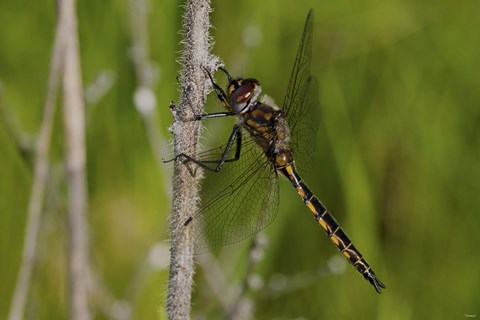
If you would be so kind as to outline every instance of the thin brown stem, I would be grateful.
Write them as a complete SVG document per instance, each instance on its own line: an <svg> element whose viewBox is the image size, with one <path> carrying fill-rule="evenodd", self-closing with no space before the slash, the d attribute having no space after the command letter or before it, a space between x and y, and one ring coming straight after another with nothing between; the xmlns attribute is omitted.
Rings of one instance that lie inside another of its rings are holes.
<svg viewBox="0 0 480 320"><path fill-rule="evenodd" d="M65 39L64 24L65 20L60 18L57 26L55 40L52 51L43 116L40 130L35 147L35 153L34 174L28 209L27 225L25 233L21 265L17 278L13 297L9 312L8 320L20 320L24 318L24 311L31 280L32 272L36 255L36 246L38 235L47 181L49 173L48 156L50 145L53 122L54 118L59 79L63 63L63 55Z"/></svg>
<svg viewBox="0 0 480 320"><path fill-rule="evenodd" d="M66 25L67 39L65 49L65 55L63 85L64 122L66 140L66 161L68 192L68 238L69 242L68 253L70 318L76 320L87 320L91 318L88 306L88 265L88 238L86 217L87 207L87 193L85 167L86 158L85 137L85 124L84 107L79 56L77 24L74 0L62 0L61 14L66 16Z"/></svg>

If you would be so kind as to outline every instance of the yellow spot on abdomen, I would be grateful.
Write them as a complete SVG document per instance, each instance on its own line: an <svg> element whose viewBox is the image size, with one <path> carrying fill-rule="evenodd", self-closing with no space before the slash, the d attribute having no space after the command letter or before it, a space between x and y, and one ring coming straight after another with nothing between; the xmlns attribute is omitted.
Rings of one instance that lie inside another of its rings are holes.
<svg viewBox="0 0 480 320"><path fill-rule="evenodd" d="M324 220L321 219L318 221L319 223L325 231L328 231L328 229L327 225Z"/></svg>
<svg viewBox="0 0 480 320"><path fill-rule="evenodd" d="M296 189L298 193L302 198L303 200L305 197L305 193L303 189L304 188L298 187ZM307 205L308 207L308 204Z"/></svg>
<svg viewBox="0 0 480 320"><path fill-rule="evenodd" d="M312 203L311 202L307 202L306 206L307 204L307 206L313 213L317 214L316 210ZM323 221L322 219L323 223L326 223ZM323 225L322 226L323 228Z"/></svg>
<svg viewBox="0 0 480 320"><path fill-rule="evenodd" d="M337 246L339 245L339 242L336 236L332 235L330 238L333 243Z"/></svg>
<svg viewBox="0 0 480 320"><path fill-rule="evenodd" d="M286 167L287 173L291 176L293 176L293 169L291 165L287 166Z"/></svg>

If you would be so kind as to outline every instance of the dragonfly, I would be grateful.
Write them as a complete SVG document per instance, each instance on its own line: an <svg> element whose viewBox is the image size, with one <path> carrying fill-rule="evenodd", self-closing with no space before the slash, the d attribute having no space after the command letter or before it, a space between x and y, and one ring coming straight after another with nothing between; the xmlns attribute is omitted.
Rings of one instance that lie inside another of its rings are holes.
<svg viewBox="0 0 480 320"><path fill-rule="evenodd" d="M202 120L225 117L235 117L236 121L227 143L220 147L199 153L196 157L184 154L177 155L174 159L182 158L183 163L193 163L208 172L221 173L221 179L215 174L207 175L203 188L205 196L202 201L199 211L188 218L183 224L183 228L192 228L194 236L195 253L199 254L221 246L235 243L255 234L273 221L278 211L278 179L279 173L287 178L332 242L363 277L371 283L378 294L385 286L377 277L372 269L334 218L306 184L297 170L297 165L307 167L310 162L315 143L316 126L312 114L318 102L318 85L315 77L310 74L313 20L313 11L309 10L283 104L281 109L268 95L263 94L260 82L254 78L233 78L224 67L219 69L225 73L228 80L227 89L223 90L213 79L212 75L205 70L216 94L226 111L196 115L195 120Z"/></svg>

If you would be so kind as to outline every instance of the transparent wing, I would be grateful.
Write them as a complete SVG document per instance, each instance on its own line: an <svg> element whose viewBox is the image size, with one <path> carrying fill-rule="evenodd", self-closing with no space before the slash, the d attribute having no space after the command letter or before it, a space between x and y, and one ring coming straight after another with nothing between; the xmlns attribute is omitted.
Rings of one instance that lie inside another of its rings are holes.
<svg viewBox="0 0 480 320"><path fill-rule="evenodd" d="M209 251L218 247L238 242L256 233L267 226L273 221L278 210L278 178L272 164L247 133L243 133L240 158L233 162L227 162L219 173L207 172L202 185L202 200L200 210L185 227L193 230L195 242L195 253L198 254ZM220 154L223 148L215 148L198 155L204 159L213 159ZM230 155L235 154L236 144L232 149Z"/></svg>
<svg viewBox="0 0 480 320"><path fill-rule="evenodd" d="M298 116L293 120L294 126L291 126L291 149L298 168L304 174L309 173L312 168L313 157L315 152L316 142L316 135L318 127L319 115L317 110L319 106L318 85L317 79L315 77L311 76L306 84L304 92L302 95L303 98L300 102L299 107L295 114ZM288 123L290 123L290 119L286 119Z"/></svg>
<svg viewBox="0 0 480 320"><path fill-rule="evenodd" d="M307 16L302 36L293 67L283 104L283 110L286 118L294 120L299 117L294 114L300 111L301 102L303 99L303 94L310 75L310 68L312 52L312 41L313 19L313 10L310 10ZM294 126L294 123L290 123L291 126Z"/></svg>
<svg viewBox="0 0 480 320"><path fill-rule="evenodd" d="M283 105L283 110L291 131L291 143L292 151L298 167L304 172L309 170L312 161L315 144L315 138L318 125L318 118L316 112L318 105L318 84L316 78L310 75L310 70L312 51L313 10L310 10L307 16L302 36L295 60Z"/></svg>

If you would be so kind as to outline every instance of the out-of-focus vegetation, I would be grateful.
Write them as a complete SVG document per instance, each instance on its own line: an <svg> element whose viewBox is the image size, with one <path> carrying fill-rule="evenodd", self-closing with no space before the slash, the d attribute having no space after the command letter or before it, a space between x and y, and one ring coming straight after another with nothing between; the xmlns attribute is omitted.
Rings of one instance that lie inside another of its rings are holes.
<svg viewBox="0 0 480 320"><path fill-rule="evenodd" d="M231 73L259 78L265 91L281 103L308 8L315 9L313 72L320 80L320 122L315 153L315 168L304 179L329 208L388 288L379 296L352 267L346 265L288 183L282 183L279 216L265 232L269 240L264 257L255 266L253 281L260 289L249 289L242 298L257 319L451 319L480 314L480 258L477 248L480 243L480 25L478 0L457 2L379 1L342 2L334 1L235 1L213 1L213 52L223 59ZM131 59L132 34L130 1L118 1L78 1L78 12L83 79L86 88L104 71L113 76L113 86L97 103L87 105L87 136L90 237L93 269L105 291L91 299L96 319L108 319L107 311L130 315L133 320L162 318L166 291L171 165L157 165L141 117L134 107L133 94L137 83ZM32 174L30 146L37 135L40 124L55 23L54 2L8 1L0 1L0 257L0 319L7 316L20 260ZM50 160L52 168L38 246L38 256L26 313L28 319L63 319L67 317L65 246L65 193L61 112L58 108ZM155 87L158 108L154 118L163 142L171 138L167 129L172 119L167 105L179 95L176 83L181 20L181 1L150 1L148 6L150 55L158 68L158 81ZM246 242L223 250L213 264L201 263L193 300L193 317L223 318L219 300L244 277L247 260ZM232 122L222 119L204 134L227 138ZM211 95L209 110L221 108Z"/></svg>

